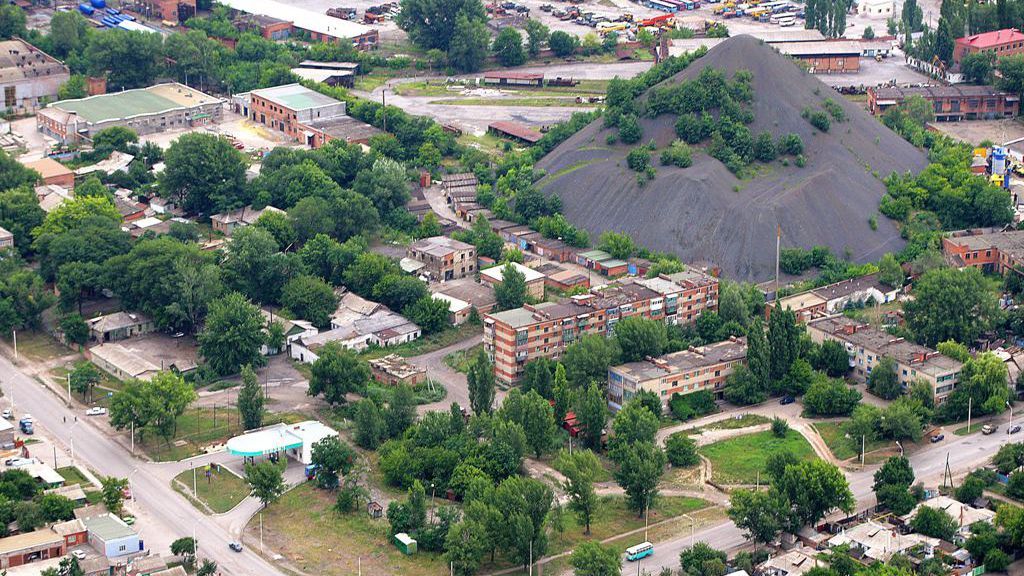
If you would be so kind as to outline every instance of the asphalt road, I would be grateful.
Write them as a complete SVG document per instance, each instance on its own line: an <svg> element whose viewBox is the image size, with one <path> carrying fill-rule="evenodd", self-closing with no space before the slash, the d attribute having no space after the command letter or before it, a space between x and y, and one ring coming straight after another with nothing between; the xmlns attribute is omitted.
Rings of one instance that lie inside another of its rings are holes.
<svg viewBox="0 0 1024 576"><path fill-rule="evenodd" d="M13 392L17 416L29 412L36 422L55 443L71 448L73 433L75 462L105 476L130 477L136 502L127 505L139 519L137 526L148 548L158 553L169 554L169 543L180 537L195 535L199 541L199 558L212 558L218 562L222 573L237 575L278 575L282 573L249 549L237 554L228 550L228 543L234 539L228 531L197 510L172 488L159 472L161 465L134 459L125 449L85 420L84 411L74 411L42 384L25 375L6 357L0 357L0 377L4 394L10 399Z"/></svg>
<svg viewBox="0 0 1024 576"><path fill-rule="evenodd" d="M997 433L987 436L977 433L962 437L953 435L952 428L946 430L946 441L924 447L908 456L918 481L928 486L935 486L941 483L947 457L952 474L956 477L987 464L1001 445L1011 441L1020 441L1019 436L1008 436L1005 432L1008 426L1002 422ZM657 544L654 555L643 560L641 568L648 573L657 573L663 566L678 570L680 553L691 546L690 534L680 534L679 538ZM742 531L730 521L696 532L694 542L703 541L718 549L727 550L741 546L748 542ZM857 511L874 505L875 499L872 491L873 475L878 466L872 466L863 470L846 474L852 492L857 500ZM636 564L623 560L623 574L631 574L636 568Z"/></svg>

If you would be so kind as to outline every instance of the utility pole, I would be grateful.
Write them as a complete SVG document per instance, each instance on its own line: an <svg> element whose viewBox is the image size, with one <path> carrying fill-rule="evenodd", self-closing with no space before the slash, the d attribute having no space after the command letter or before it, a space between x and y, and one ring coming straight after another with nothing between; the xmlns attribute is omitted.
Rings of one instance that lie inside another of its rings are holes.
<svg viewBox="0 0 1024 576"><path fill-rule="evenodd" d="M775 300L777 303L779 296L779 286L780 264L781 240L781 226L777 225L776 259L775 274Z"/></svg>
<svg viewBox="0 0 1024 576"><path fill-rule="evenodd" d="M968 418L967 433L970 434L971 422L972 400L972 397L969 396Z"/></svg>
<svg viewBox="0 0 1024 576"><path fill-rule="evenodd" d="M865 457L866 440L865 435L862 435L862 451L860 459L860 462L862 466L864 465Z"/></svg>
<svg viewBox="0 0 1024 576"><path fill-rule="evenodd" d="M382 111L383 127L383 131L385 132L387 131L386 118L386 97L385 99L386 92L386 88L387 84L385 83L382 87L382 92L381 96L382 100Z"/></svg>

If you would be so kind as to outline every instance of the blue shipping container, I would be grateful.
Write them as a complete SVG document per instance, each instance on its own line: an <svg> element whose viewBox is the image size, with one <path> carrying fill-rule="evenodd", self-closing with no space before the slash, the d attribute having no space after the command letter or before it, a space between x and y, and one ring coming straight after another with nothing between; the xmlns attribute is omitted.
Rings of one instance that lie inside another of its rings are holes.
<svg viewBox="0 0 1024 576"><path fill-rule="evenodd" d="M88 16L94 14L94 8L90 5L86 3L81 3L79 7L80 12Z"/></svg>

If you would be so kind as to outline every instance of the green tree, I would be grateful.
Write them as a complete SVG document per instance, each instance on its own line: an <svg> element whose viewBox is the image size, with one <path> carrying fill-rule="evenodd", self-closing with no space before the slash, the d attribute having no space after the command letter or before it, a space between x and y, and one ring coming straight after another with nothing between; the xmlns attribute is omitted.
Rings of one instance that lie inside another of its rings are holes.
<svg viewBox="0 0 1024 576"><path fill-rule="evenodd" d="M957 531L957 522L944 510L927 506L921 506L917 513L911 521L912 528L917 532L929 537L938 538L945 540L952 540Z"/></svg>
<svg viewBox="0 0 1024 576"><path fill-rule="evenodd" d="M1006 56L999 59L997 65L999 76L996 83L998 88L1019 95L1024 94L1024 55L1015 54L1017 55Z"/></svg>
<svg viewBox="0 0 1024 576"><path fill-rule="evenodd" d="M665 443L665 450L668 462L677 467L689 467L698 464L700 461L697 451L696 442L683 432L677 432L668 437Z"/></svg>
<svg viewBox="0 0 1024 576"><path fill-rule="evenodd" d="M325 401L332 405L345 404L347 394L363 391L370 379L371 374L367 362L345 347L339 342L328 342L318 352L318 357L311 367L311 375L308 393L311 396L323 395Z"/></svg>
<svg viewBox="0 0 1024 576"><path fill-rule="evenodd" d="M114 477L110 477L101 477L101 483L102 487L101 492L102 496L102 500L108 511L116 515L121 515L124 497L123 494L124 490L128 485L127 479Z"/></svg>
<svg viewBox="0 0 1024 576"><path fill-rule="evenodd" d="M185 211L206 216L221 211L237 208L246 204L245 167L242 156L226 139L210 134L196 132L182 135L165 151L165 168L161 175L160 184L163 190L174 199Z"/></svg>
<svg viewBox="0 0 1024 576"><path fill-rule="evenodd" d="M570 557L570 562L576 576L621 576L621 561L619 552L611 546L605 546L597 542L585 541L575 548Z"/></svg>
<svg viewBox="0 0 1024 576"><path fill-rule="evenodd" d="M60 328L68 342L68 343L83 346L88 342L89 334L89 328L80 314L68 314L61 319L60 324Z"/></svg>
<svg viewBox="0 0 1024 576"><path fill-rule="evenodd" d="M504 400L498 413L499 417L519 424L523 429L527 443L537 459L553 444L557 429L551 405L535 391L529 391L524 394L518 389L512 389Z"/></svg>
<svg viewBox="0 0 1024 576"><path fill-rule="evenodd" d="M600 450L603 430L607 420L607 404L603 394L595 384L592 383L583 388L576 401L575 410L577 421L581 429L580 433L583 445L592 450Z"/></svg>
<svg viewBox="0 0 1024 576"><path fill-rule="evenodd" d="M616 324L614 331L621 353L621 361L626 362L632 362L641 360L645 357L651 357L660 356L668 346L668 338L666 326L663 322L639 316L632 316L622 320Z"/></svg>
<svg viewBox="0 0 1024 576"><path fill-rule="evenodd" d="M339 486L338 474L347 475L355 463L357 454L348 444L342 441L336 436L331 436L322 439L313 445L311 460L312 464L316 466L316 478L317 484L320 488L333 490Z"/></svg>
<svg viewBox="0 0 1024 576"><path fill-rule="evenodd" d="M771 380L771 352L760 318L754 318L747 332L748 346L747 363L751 375L758 388L762 391L768 390Z"/></svg>
<svg viewBox="0 0 1024 576"><path fill-rule="evenodd" d="M553 374L555 363L549 359L543 357L530 361L525 365L520 387L524 393L530 391L536 391L541 397L550 399L553 398Z"/></svg>
<svg viewBox="0 0 1024 576"><path fill-rule="evenodd" d="M905 280L904 273L899 263L891 253L886 253L880 260L878 265L879 269L878 278L881 283L892 288L901 288Z"/></svg>
<svg viewBox="0 0 1024 576"><path fill-rule="evenodd" d="M268 460L258 463L246 464L245 469L245 478L250 487L250 494L260 500L264 508L275 501L284 493L286 486L283 476L283 470L281 466Z"/></svg>
<svg viewBox="0 0 1024 576"><path fill-rule="evenodd" d="M377 404L371 399L367 398L359 401L356 408L355 420L356 432L355 436L357 444L361 447L372 450L377 448L387 436L387 424Z"/></svg>
<svg viewBox="0 0 1024 576"><path fill-rule="evenodd" d="M758 381L753 372L741 365L734 368L732 373L726 378L726 385L724 393L725 399L732 403L740 405L750 405L760 403L767 399L767 393Z"/></svg>
<svg viewBox="0 0 1024 576"><path fill-rule="evenodd" d="M887 400L893 400L903 393L902 385L900 383L895 360L887 356L880 359L872 369L868 377L867 382L868 389L877 396Z"/></svg>
<svg viewBox="0 0 1024 576"><path fill-rule="evenodd" d="M416 398L412 387L400 383L394 390L386 411L384 415L387 423L387 430L390 437L400 437L416 420Z"/></svg>
<svg viewBox="0 0 1024 576"><path fill-rule="evenodd" d="M815 523L833 510L838 509L848 512L852 511L855 502L846 479L836 466L821 460L800 462L786 467L777 483L779 491L792 505L791 529Z"/></svg>
<svg viewBox="0 0 1024 576"><path fill-rule="evenodd" d="M592 334L583 336L580 340L568 347L562 357L562 363L565 367L567 379L575 388L583 388L593 382L606 382L608 369L613 364L618 362L619 352L615 343L601 335Z"/></svg>
<svg viewBox="0 0 1024 576"><path fill-rule="evenodd" d="M445 559L450 563L453 573L462 576L473 576L477 571L487 551L487 527L479 522L467 519L452 526L449 530L445 540Z"/></svg>
<svg viewBox="0 0 1024 576"><path fill-rule="evenodd" d="M486 21L486 16L482 3L478 0L457 0L450 2L432 2L428 0L403 0L401 14L398 20L399 26L408 33L413 42L425 49L435 48L447 51L451 44L458 42L461 31L458 25L459 20L464 19L479 23Z"/></svg>
<svg viewBox="0 0 1024 576"><path fill-rule="evenodd" d="M993 52L982 51L984 52L969 53L964 55L960 63L961 71L968 81L975 84L990 84L992 77L992 73L995 66L996 59Z"/></svg>
<svg viewBox="0 0 1024 576"><path fill-rule="evenodd" d="M737 526L745 531L745 536L756 543L771 544L786 525L789 508L788 503L775 491L755 491L742 489L734 491L730 494L730 506L728 512L729 517Z"/></svg>
<svg viewBox="0 0 1024 576"><path fill-rule="evenodd" d="M680 554L681 575L690 576L713 576L713 573L708 573L707 568L710 566L721 565L722 575L725 571L725 563L727 559L726 553L713 548L705 542L697 542L689 548L683 550Z"/></svg>
<svg viewBox="0 0 1024 576"><path fill-rule="evenodd" d="M527 295L527 290L524 273L520 272L511 264L506 264L502 270L502 281L494 286L494 293L498 307L503 310L507 310L521 307L525 303Z"/></svg>
<svg viewBox="0 0 1024 576"><path fill-rule="evenodd" d="M516 29L511 27L504 27L495 39L492 47L492 51L499 62L506 67L522 65L526 60L526 54L523 48L522 37Z"/></svg>
<svg viewBox="0 0 1024 576"><path fill-rule="evenodd" d="M779 380L785 377L789 370L792 363L797 359L800 339L800 330L797 325L795 314L791 309L781 310L775 309L772 313L769 320L768 338L771 364L770 372L772 380Z"/></svg>
<svg viewBox="0 0 1024 576"><path fill-rule="evenodd" d="M86 81L85 76L78 74L73 74L59 87L57 96L59 100L78 99L88 96Z"/></svg>
<svg viewBox="0 0 1024 576"><path fill-rule="evenodd" d="M91 362L81 362L75 366L70 375L70 384L73 390L83 396L88 403L93 401L93 388L101 382L103 375Z"/></svg>
<svg viewBox="0 0 1024 576"><path fill-rule="evenodd" d="M182 558L184 567L188 570L194 569L195 565L195 558L197 547L197 541L191 537L181 537L172 542L170 548L171 554Z"/></svg>
<svg viewBox="0 0 1024 576"><path fill-rule="evenodd" d="M624 260L633 256L637 251L637 246L632 237L628 234L611 231L605 231L600 234L598 248L610 254L615 258Z"/></svg>
<svg viewBox="0 0 1024 576"><path fill-rule="evenodd" d="M251 430L262 426L264 405L265 400L263 392L260 388L256 373L250 365L244 365L241 372L242 385L238 393L237 404L244 430Z"/></svg>
<svg viewBox="0 0 1024 576"><path fill-rule="evenodd" d="M840 379L829 378L821 374L816 374L803 398L804 407L810 415L821 416L843 416L851 414L858 404L862 396L860 392L855 389L848 387L844 381Z"/></svg>
<svg viewBox="0 0 1024 576"><path fill-rule="evenodd" d="M259 351L264 342L263 327L265 322L258 308L235 291L210 303L205 327L198 337L200 353L212 370L219 375L236 374L244 365L261 366L265 360Z"/></svg>
<svg viewBox="0 0 1024 576"><path fill-rule="evenodd" d="M470 406L474 413L478 415L491 412L495 396L495 382L493 365L484 350L479 350L470 365L467 375L468 390Z"/></svg>
<svg viewBox="0 0 1024 576"><path fill-rule="evenodd" d="M945 340L954 340L961 343L972 342L983 331L989 328L999 312L995 297L977 268L964 269L946 268L928 271L915 282L914 292L915 298L905 305L908 326L922 344L933 346Z"/></svg>
<svg viewBox="0 0 1024 576"><path fill-rule="evenodd" d="M337 298L332 287L323 280L317 277L308 275L300 275L291 279L283 286L281 300L282 304L296 315L309 321L318 327L322 328L329 325L331 317L337 307Z"/></svg>
<svg viewBox="0 0 1024 576"><path fill-rule="evenodd" d="M612 456L618 467L614 473L615 481L624 489L629 508L637 512L639 518L647 507L652 506L658 495L658 484L666 462L665 454L658 446L649 442L638 442L631 444L621 444L613 451Z"/></svg>
<svg viewBox="0 0 1024 576"><path fill-rule="evenodd" d="M560 30L557 30L551 33L548 43L555 55L561 58L568 56L574 53L578 45L578 38Z"/></svg>
<svg viewBox="0 0 1024 576"><path fill-rule="evenodd" d="M410 320L420 326L427 335L440 332L449 326L449 315L450 305L447 301L429 296L424 296L402 309L402 313Z"/></svg>
<svg viewBox="0 0 1024 576"><path fill-rule="evenodd" d="M542 44L546 42L550 35L550 30L538 20L528 19L525 24L525 30L527 34L527 46L528 52L531 57L535 57L539 54Z"/></svg>
<svg viewBox="0 0 1024 576"><path fill-rule="evenodd" d="M812 364L815 369L824 372L830 377L835 378L844 376L850 370L849 359L849 355L842 343L834 340L826 340L816 350L812 357Z"/></svg>
<svg viewBox="0 0 1024 576"><path fill-rule="evenodd" d="M898 515L904 515L910 512L916 502L910 494L910 488L915 479L915 475L908 459L901 456L895 456L889 458L880 469L875 472L873 490L880 505L886 507Z"/></svg>
<svg viewBox="0 0 1024 576"><path fill-rule="evenodd" d="M0 39L9 39L15 37L24 37L26 30L26 14L20 7L12 4L6 4L0 7Z"/></svg>
<svg viewBox="0 0 1024 576"><path fill-rule="evenodd" d="M594 479L601 469L600 461L591 450L581 449L570 454L564 451L559 454L555 466L567 480L561 484L569 500L569 508L577 515L578 523L584 526L584 534L589 536L591 529L591 524L600 501L596 494L593 485Z"/></svg>
<svg viewBox="0 0 1024 576"><path fill-rule="evenodd" d="M464 14L459 13L455 20L454 33L448 49L448 64L460 72L472 72L478 70L486 58L489 36L485 24L478 19L471 19ZM478 3L480 0L469 0Z"/></svg>
<svg viewBox="0 0 1024 576"><path fill-rule="evenodd" d="M616 446L625 445L641 442L648 442L653 443L659 426L659 419L645 406L636 400L632 400L620 409L613 419L614 442Z"/></svg>

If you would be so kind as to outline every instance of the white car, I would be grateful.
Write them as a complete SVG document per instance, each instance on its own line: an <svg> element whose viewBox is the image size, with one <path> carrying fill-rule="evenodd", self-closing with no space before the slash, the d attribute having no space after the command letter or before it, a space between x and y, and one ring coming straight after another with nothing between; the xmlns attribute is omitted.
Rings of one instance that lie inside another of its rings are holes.
<svg viewBox="0 0 1024 576"><path fill-rule="evenodd" d="M106 408L100 407L93 407L86 410L86 415L89 416L105 415L107 412Z"/></svg>
<svg viewBox="0 0 1024 576"><path fill-rule="evenodd" d="M9 466L13 468L22 467L38 463L38 461L34 458L14 458L5 463Z"/></svg>
<svg viewBox="0 0 1024 576"><path fill-rule="evenodd" d="M20 420L21 421L25 422L25 421L29 422L34 423L34 419L31 414L27 413L25 413Z"/></svg>
<svg viewBox="0 0 1024 576"><path fill-rule="evenodd" d="M70 555L74 556L77 560L83 560L87 557L86 553L81 550L73 550Z"/></svg>
<svg viewBox="0 0 1024 576"><path fill-rule="evenodd" d="M2 416L4 419L8 419L8 420L13 418L13 413L11 409L6 409L2 411Z"/></svg>

